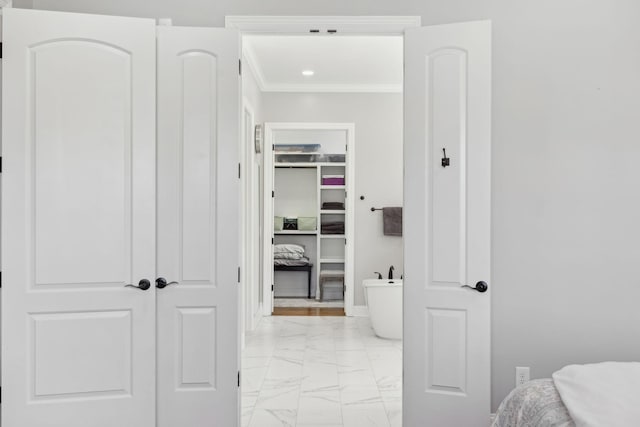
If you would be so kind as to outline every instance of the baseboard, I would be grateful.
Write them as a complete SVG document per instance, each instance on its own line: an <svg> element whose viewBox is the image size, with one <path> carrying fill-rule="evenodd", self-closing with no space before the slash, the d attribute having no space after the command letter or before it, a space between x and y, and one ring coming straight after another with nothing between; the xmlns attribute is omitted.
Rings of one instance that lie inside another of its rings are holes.
<svg viewBox="0 0 640 427"><path fill-rule="evenodd" d="M354 317L369 317L368 307L366 306L353 306L351 311L351 315Z"/></svg>

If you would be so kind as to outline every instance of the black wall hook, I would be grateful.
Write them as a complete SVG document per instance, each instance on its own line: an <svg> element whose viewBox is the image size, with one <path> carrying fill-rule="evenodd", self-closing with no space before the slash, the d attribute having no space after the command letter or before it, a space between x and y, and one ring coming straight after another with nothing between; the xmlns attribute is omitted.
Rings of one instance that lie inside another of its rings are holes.
<svg viewBox="0 0 640 427"><path fill-rule="evenodd" d="M443 148L443 157L441 161L442 168L443 167L451 166L450 165L450 160L446 155L446 150L447 149Z"/></svg>

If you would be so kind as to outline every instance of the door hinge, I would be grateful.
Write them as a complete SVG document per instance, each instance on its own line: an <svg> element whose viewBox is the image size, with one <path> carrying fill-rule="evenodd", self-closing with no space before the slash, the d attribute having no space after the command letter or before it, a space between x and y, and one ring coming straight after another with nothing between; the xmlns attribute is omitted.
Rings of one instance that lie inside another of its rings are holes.
<svg viewBox="0 0 640 427"><path fill-rule="evenodd" d="M241 382L240 377L240 371L238 371L238 387L240 387L240 380Z"/></svg>
<svg viewBox="0 0 640 427"><path fill-rule="evenodd" d="M3 44L4 43L0 42L0 59L2 59L3 55Z"/></svg>
<svg viewBox="0 0 640 427"><path fill-rule="evenodd" d="M240 58L239 61L239 75L242 75L242 62Z"/></svg>
<svg viewBox="0 0 640 427"><path fill-rule="evenodd" d="M238 283L240 283L241 279L241 270L239 266L238 268Z"/></svg>
<svg viewBox="0 0 640 427"><path fill-rule="evenodd" d="M271 240L273 246L274 243L274 240L273 236Z"/></svg>
<svg viewBox="0 0 640 427"><path fill-rule="evenodd" d="M2 173L2 158L0 155L0 173Z"/></svg>
<svg viewBox="0 0 640 427"><path fill-rule="evenodd" d="M272 191L272 198L276 197L275 196L275 191Z"/></svg>
<svg viewBox="0 0 640 427"><path fill-rule="evenodd" d="M0 288L2 288L2 273L0 270Z"/></svg>
<svg viewBox="0 0 640 427"><path fill-rule="evenodd" d="M272 293L274 290L274 286L272 283L271 289Z"/></svg>
<svg viewBox="0 0 640 427"><path fill-rule="evenodd" d="M241 176L241 165L242 164L238 163L238 177L240 180Z"/></svg>

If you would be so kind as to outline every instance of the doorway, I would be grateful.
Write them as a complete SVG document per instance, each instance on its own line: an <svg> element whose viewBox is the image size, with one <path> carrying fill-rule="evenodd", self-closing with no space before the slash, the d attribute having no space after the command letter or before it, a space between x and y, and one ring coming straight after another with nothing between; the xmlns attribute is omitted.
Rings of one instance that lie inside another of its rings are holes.
<svg viewBox="0 0 640 427"><path fill-rule="evenodd" d="M397 285L403 273L401 223L397 224L396 235L384 234L382 207L402 207L402 38L398 36L343 36L326 35L252 35L243 37L243 69L244 97L260 118L263 135L262 151L264 204L263 277L262 285L264 318L253 331L247 331L243 356L243 421L249 425L266 425L276 412L287 423L343 423L343 419L385 425L400 425L402 381L401 288L396 286L396 316L388 321L397 325L396 339L377 338L366 312L364 282L393 274ZM373 402L361 403L357 393L365 393ZM288 399L272 399L273 392L286 394ZM319 357L330 363L317 363Z"/></svg>
<svg viewBox="0 0 640 427"><path fill-rule="evenodd" d="M488 124L490 100L490 23L482 22L419 28L420 23L410 19L328 18L229 17L226 25L241 29L244 38L261 34L295 36L320 34L341 37L404 35L405 87L412 89L404 95L403 140L410 143L404 147L404 192L412 195L404 202L405 219L404 253L407 257L403 269L407 276L422 279L403 291L404 355L403 370L414 372L401 387L404 424L426 423L484 425L488 420L470 414L480 414L488 403L489 388L488 367L489 300L480 296L485 288L471 285L489 276L488 251L489 174L490 132ZM276 320L272 317L263 317L261 325L273 331ZM481 348L487 358L470 359L468 351ZM284 84L274 90L290 92L296 89ZM313 104L307 96L308 105L299 105L298 112ZM256 407L260 406L260 398L253 396ZM356 190L358 199L368 197ZM383 206L370 205L373 212ZM358 154L363 155L359 143ZM270 314L264 303L266 316Z"/></svg>

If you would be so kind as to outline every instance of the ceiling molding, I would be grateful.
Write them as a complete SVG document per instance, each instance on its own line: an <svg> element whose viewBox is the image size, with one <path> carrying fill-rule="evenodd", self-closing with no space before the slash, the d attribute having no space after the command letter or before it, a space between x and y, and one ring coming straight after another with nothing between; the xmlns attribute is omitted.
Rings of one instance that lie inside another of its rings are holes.
<svg viewBox="0 0 640 427"><path fill-rule="evenodd" d="M252 47L247 43L243 43L243 56L251 72L255 79L260 91L265 91L266 83L265 77L259 64L256 59L255 54Z"/></svg>
<svg viewBox="0 0 640 427"><path fill-rule="evenodd" d="M403 85L397 85L393 84L387 85L379 84L381 85L337 84L268 84L260 89L264 92L313 93L402 93L403 89Z"/></svg>
<svg viewBox="0 0 640 427"><path fill-rule="evenodd" d="M360 35L377 34L403 34L406 29L421 26L421 16L415 16L225 16L225 24L226 28L235 28L246 34L308 34L313 30L318 30L319 35L329 32L336 32L340 34L356 34Z"/></svg>

